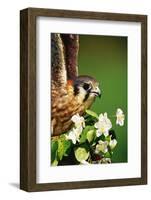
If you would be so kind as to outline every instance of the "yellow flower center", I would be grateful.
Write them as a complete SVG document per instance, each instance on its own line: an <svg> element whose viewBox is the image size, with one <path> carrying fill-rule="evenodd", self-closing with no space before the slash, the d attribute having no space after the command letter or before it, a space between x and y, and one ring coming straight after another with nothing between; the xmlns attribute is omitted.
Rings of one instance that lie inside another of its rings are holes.
<svg viewBox="0 0 151 200"><path fill-rule="evenodd" d="M124 115L118 115L117 118L119 120L124 120Z"/></svg>
<svg viewBox="0 0 151 200"><path fill-rule="evenodd" d="M101 127L100 130L100 132L104 133L105 132L105 128L103 127Z"/></svg>

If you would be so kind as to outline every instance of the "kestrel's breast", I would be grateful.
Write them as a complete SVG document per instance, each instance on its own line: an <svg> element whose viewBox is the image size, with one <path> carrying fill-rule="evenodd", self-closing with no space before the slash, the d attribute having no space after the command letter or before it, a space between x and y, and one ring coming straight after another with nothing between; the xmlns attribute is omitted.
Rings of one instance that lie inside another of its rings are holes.
<svg viewBox="0 0 151 200"><path fill-rule="evenodd" d="M52 87L51 98L52 103L51 104L51 119L52 135L59 135L67 131L71 128L72 124L71 118L75 113L83 114L84 110L84 106L78 102L75 96L74 95L73 88L72 86L68 87L70 86L62 88L58 91L55 87Z"/></svg>

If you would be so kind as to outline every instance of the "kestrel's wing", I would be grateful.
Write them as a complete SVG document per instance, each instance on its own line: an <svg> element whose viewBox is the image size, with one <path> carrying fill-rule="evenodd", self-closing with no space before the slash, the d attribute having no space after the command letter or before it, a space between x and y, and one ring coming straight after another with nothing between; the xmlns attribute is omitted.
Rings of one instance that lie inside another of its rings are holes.
<svg viewBox="0 0 151 200"><path fill-rule="evenodd" d="M76 34L61 34L61 37L64 45L65 53L65 58L67 74L67 78L68 80L72 80L76 78L78 75L78 59L79 43L79 36Z"/></svg>
<svg viewBox="0 0 151 200"><path fill-rule="evenodd" d="M65 64L64 50L64 46L62 40L60 36L60 34L56 33L52 33L51 36L51 77L52 83L59 87L65 85L67 81L67 74Z"/></svg>

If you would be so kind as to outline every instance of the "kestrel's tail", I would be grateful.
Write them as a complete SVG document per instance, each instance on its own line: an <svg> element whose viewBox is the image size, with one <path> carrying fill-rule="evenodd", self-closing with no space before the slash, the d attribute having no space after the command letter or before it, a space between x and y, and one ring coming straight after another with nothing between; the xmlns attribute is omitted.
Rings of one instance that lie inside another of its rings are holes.
<svg viewBox="0 0 151 200"><path fill-rule="evenodd" d="M78 63L77 65L78 60L79 40L79 39L78 35L74 34L66 34L52 33L51 36L51 75L52 83L60 87L60 86L64 86L67 82L67 80L74 80L78 75Z"/></svg>
<svg viewBox="0 0 151 200"><path fill-rule="evenodd" d="M64 50L64 46L62 40L60 36L60 34L54 33L52 33L51 36L51 76L52 82L56 85L61 86L65 84L66 84L67 80L67 76L65 62Z"/></svg>
<svg viewBox="0 0 151 200"><path fill-rule="evenodd" d="M74 80L78 75L78 59L79 43L79 36L76 34L61 34L61 36L64 46L65 54L65 58L67 74L67 79L70 80Z"/></svg>

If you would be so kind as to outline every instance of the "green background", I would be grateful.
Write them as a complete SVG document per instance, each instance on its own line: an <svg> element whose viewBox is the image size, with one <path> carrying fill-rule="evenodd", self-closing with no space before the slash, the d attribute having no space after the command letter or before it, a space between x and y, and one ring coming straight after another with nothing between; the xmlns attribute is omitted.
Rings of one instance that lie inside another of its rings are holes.
<svg viewBox="0 0 151 200"><path fill-rule="evenodd" d="M78 64L79 68L79 75L89 75L95 78L100 84L100 88L102 92L101 99L97 98L91 109L92 110L99 114L102 113L107 112L110 119L111 119L113 127L116 133L118 143L115 149L114 148L114 153L112 159L112 163L127 162L127 37L105 36L100 36L80 35L79 56ZM124 112L125 116L125 122L123 127L121 127L116 125L116 117L114 117L117 108L121 108Z"/></svg>

